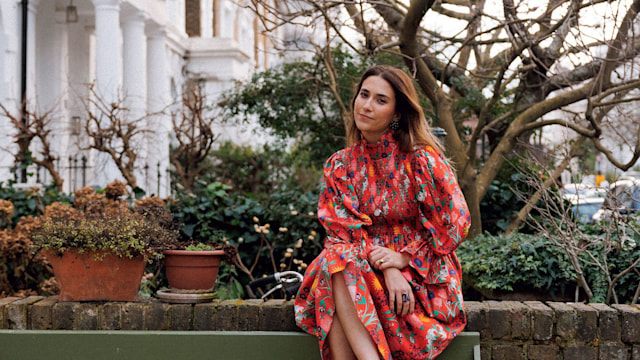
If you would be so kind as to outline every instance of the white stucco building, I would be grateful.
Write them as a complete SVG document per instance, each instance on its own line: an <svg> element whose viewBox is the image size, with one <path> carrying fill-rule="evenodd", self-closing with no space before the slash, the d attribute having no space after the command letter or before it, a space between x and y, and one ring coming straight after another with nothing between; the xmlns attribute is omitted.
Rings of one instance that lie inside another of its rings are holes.
<svg viewBox="0 0 640 360"><path fill-rule="evenodd" d="M235 80L246 78L254 71L268 68L276 59L269 41L252 11L233 0L0 0L0 102L19 117L24 88L29 109L41 112L52 110L51 135L53 151L58 158L57 167L64 180L63 190L69 192L83 185L104 185L115 178L122 178L112 162L105 154L92 150L81 150L87 139L77 125L87 116L86 101L91 95L87 84L94 84L96 93L106 101L123 101L129 110L128 118L134 119L169 108L177 100L190 80L200 80L210 98L229 88ZM171 135L171 119L168 113L147 118L146 128L153 131L137 144L141 157L136 163L137 184L151 194L168 195L169 143ZM10 172L15 163L13 155L18 148L13 144L14 127L3 116L0 120L0 181L14 177ZM41 170L40 175L29 178L30 183L47 181L45 172ZM222 130L227 137L251 136L237 133L232 129ZM86 157L87 171L82 171L82 157ZM34 154L38 151L36 143L31 150Z"/></svg>

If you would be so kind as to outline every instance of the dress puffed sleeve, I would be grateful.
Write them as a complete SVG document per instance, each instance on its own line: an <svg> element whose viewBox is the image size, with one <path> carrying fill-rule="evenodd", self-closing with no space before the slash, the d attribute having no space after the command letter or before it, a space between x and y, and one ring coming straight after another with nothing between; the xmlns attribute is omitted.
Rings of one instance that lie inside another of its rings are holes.
<svg viewBox="0 0 640 360"><path fill-rule="evenodd" d="M370 217L362 213L359 208L359 200L352 182L353 174L348 174L344 163L350 159L344 153L338 152L328 159L324 166L323 179L318 205L318 216L319 220L327 231L327 238L325 242L325 247L330 246L335 243L350 243L362 245L367 236L364 227L372 223Z"/></svg>
<svg viewBox="0 0 640 360"><path fill-rule="evenodd" d="M415 156L415 165L416 197L421 206L421 222L431 235L428 244L432 251L438 255L442 256L453 252L466 237L470 226L470 214L465 200L454 173L444 158L432 147L427 147L416 151Z"/></svg>

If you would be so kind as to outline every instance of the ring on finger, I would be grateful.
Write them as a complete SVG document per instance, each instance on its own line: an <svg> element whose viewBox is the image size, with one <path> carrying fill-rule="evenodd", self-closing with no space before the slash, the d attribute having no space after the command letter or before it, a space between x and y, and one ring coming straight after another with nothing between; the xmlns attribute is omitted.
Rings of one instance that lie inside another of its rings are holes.
<svg viewBox="0 0 640 360"><path fill-rule="evenodd" d="M402 296L402 302L405 303L410 301L409 296L407 293L403 293Z"/></svg>
<svg viewBox="0 0 640 360"><path fill-rule="evenodd" d="M379 262L380 266L381 265L384 263L384 259L380 259Z"/></svg>

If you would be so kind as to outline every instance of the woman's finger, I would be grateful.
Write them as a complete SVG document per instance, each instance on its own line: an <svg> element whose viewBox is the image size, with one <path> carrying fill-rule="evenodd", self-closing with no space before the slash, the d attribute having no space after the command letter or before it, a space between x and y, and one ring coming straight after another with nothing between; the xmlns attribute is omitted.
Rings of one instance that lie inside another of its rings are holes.
<svg viewBox="0 0 640 360"><path fill-rule="evenodd" d="M409 303L410 299L409 298L409 294L405 292L404 291L401 295L402 303L401 312L398 313L402 315L402 316L406 315L409 308Z"/></svg>
<svg viewBox="0 0 640 360"><path fill-rule="evenodd" d="M410 314L415 312L415 297L412 292L411 295L411 304L409 314L410 312Z"/></svg>

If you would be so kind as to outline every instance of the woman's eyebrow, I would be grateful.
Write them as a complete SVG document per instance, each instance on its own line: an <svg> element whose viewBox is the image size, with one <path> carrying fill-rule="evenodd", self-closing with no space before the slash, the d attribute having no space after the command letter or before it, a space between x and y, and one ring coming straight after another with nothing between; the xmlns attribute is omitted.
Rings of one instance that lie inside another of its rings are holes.
<svg viewBox="0 0 640 360"><path fill-rule="evenodd" d="M378 93L380 94L374 94L377 96L381 97L390 98L390 96L382 93ZM370 92L369 90L365 88L361 88L361 92L371 93Z"/></svg>

